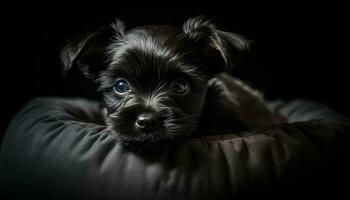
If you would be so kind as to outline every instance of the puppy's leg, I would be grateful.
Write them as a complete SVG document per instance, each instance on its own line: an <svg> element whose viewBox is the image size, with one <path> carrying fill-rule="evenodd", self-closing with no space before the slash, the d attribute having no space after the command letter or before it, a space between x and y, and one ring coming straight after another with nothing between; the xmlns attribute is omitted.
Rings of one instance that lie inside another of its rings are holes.
<svg viewBox="0 0 350 200"><path fill-rule="evenodd" d="M201 123L200 126L203 131L212 133L236 133L245 130L267 127L277 123L276 117L270 112L266 105L262 94L241 81L233 77L226 74L221 74L210 80L205 104L202 113Z"/></svg>

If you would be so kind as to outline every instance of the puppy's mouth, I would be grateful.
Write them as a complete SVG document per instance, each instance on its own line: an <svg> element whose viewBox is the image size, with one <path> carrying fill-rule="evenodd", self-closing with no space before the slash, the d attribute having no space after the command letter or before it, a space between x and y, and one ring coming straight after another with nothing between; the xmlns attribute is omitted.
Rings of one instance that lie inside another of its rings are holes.
<svg viewBox="0 0 350 200"><path fill-rule="evenodd" d="M136 109L127 109L113 113L108 115L109 119L109 124L111 128L117 135L119 141L126 146L149 146L167 144L176 140L190 135L195 130L198 119L195 117L189 117L180 111L173 108L164 108L166 109L139 111Z"/></svg>

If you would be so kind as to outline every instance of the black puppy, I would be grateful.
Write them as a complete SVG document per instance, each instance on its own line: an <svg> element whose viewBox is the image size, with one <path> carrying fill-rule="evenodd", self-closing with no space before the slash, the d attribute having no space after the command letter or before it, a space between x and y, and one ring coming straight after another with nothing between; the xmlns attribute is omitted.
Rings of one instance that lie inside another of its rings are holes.
<svg viewBox="0 0 350 200"><path fill-rule="evenodd" d="M75 65L88 77L96 81L99 85L99 89L103 94L103 104L106 123L124 145L148 145L157 144L169 141L185 136L200 134L231 133L251 128L268 126L274 123L273 117L266 107L260 94L238 80L227 75L219 74L229 71L247 51L249 46L248 40L239 35L219 30L209 21L204 21L201 16L187 20L184 24L182 30L169 26L143 26L126 31L123 23L119 20L106 27L102 27L98 31L84 35L66 44L61 53L65 72Z"/></svg>

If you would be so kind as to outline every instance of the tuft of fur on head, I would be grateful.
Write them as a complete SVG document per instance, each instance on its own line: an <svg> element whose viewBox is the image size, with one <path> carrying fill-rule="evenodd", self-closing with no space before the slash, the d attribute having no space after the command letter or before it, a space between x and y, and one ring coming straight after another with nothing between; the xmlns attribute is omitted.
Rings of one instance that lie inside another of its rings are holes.
<svg viewBox="0 0 350 200"><path fill-rule="evenodd" d="M123 21L118 18L116 18L115 21L110 24L110 26L114 31L114 38L118 40L121 39L125 38L126 37L125 32L125 25Z"/></svg>

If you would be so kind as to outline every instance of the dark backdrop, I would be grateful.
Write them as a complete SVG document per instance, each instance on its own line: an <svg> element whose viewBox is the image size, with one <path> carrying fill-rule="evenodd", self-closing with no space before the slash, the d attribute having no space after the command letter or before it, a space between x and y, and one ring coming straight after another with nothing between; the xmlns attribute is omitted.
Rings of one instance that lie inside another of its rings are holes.
<svg viewBox="0 0 350 200"><path fill-rule="evenodd" d="M58 49L65 39L86 31L90 31L117 16L125 21L127 27L146 24L167 24L180 26L186 18L201 14L206 15L208 19L213 19L219 27L225 30L239 33L245 35L254 41L250 55L235 70L236 76L248 81L265 92L268 99L283 99L304 98L325 103L349 117L348 95L347 97L349 81L347 70L349 66L345 60L347 52L345 46L346 35L344 31L347 25L345 13L342 5L330 4L253 4L241 4L235 3L228 5L211 3L211 7L185 4L178 6L171 2L164 2L164 7L140 7L122 6L117 3L104 5L95 1L95 5L73 5L69 3L62 3L54 5L19 4L2 7L4 11L1 15L2 52L1 69L1 116L0 137L15 113L24 103L37 96L83 96L91 98L97 97L91 84L77 74L73 72L64 80L61 75L61 68L58 56Z"/></svg>

